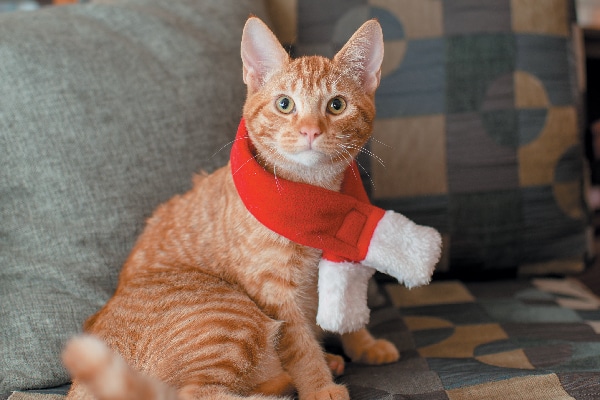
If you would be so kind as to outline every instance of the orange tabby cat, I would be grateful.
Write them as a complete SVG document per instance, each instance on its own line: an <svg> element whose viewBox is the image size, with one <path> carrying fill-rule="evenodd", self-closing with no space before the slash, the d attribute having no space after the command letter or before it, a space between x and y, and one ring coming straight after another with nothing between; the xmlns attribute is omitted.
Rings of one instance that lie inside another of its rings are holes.
<svg viewBox="0 0 600 400"><path fill-rule="evenodd" d="M332 374L343 373L343 358L324 354L318 340L319 330L315 323L317 303L317 267L321 252L295 243L267 229L248 212L237 194L229 164L212 174L197 177L192 190L160 206L151 218L124 266L116 292L106 305L85 323L84 330L91 335L72 339L62 358L75 380L68 399L234 399L242 397L261 399L266 395L284 395L296 390L301 400L349 399L347 388L333 383ZM278 178L308 183L339 191L344 170L370 136L374 117L374 92L379 84L383 47L381 28L375 20L364 24L332 60L316 56L291 60L272 33L259 19L252 17L247 21L242 38L243 77L248 89L243 115L259 163ZM344 349L351 360L372 364L388 363L398 360L398 351L390 342L374 339L366 329L340 336Z"/></svg>

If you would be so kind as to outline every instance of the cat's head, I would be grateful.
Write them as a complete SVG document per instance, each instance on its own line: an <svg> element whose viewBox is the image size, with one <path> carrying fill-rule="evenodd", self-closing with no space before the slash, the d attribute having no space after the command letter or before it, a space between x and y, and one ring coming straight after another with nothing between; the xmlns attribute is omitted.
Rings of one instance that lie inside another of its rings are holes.
<svg viewBox="0 0 600 400"><path fill-rule="evenodd" d="M375 20L370 20L360 27L333 59L316 56L291 59L273 34L261 20L251 16L244 28L241 47L244 81L247 85L248 93L244 109L244 116L250 137L258 156L259 161L277 175L288 179L318 184L340 175L370 137L375 114L374 93L380 82L380 70L383 57L383 38L380 24Z"/></svg>

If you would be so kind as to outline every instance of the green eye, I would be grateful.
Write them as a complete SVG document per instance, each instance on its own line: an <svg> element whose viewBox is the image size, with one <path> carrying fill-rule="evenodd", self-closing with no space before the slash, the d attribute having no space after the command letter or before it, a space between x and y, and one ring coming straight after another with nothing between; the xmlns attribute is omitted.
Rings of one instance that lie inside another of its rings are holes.
<svg viewBox="0 0 600 400"><path fill-rule="evenodd" d="M276 101L276 106L278 110L282 113L287 114L291 113L294 109L295 105L294 101L289 97L287 96L280 96Z"/></svg>
<svg viewBox="0 0 600 400"><path fill-rule="evenodd" d="M335 115L339 115L340 114L344 111L346 107L346 103L344 99L340 97L335 97L330 100L329 101L327 105L327 110L331 113Z"/></svg>

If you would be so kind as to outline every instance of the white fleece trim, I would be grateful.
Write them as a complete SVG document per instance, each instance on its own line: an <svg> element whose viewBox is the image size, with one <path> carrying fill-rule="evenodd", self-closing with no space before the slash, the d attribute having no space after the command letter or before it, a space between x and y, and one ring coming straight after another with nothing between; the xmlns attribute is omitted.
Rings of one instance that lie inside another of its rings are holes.
<svg viewBox="0 0 600 400"><path fill-rule="evenodd" d="M441 254L441 236L435 229L418 225L402 215L393 211L389 210L379 222L372 237L364 264L386 274L390 275L410 288L428 284Z"/></svg>
<svg viewBox="0 0 600 400"><path fill-rule="evenodd" d="M368 281L375 271L371 268L356 263L346 262L338 263L322 259L319 265L319 276L318 281L319 303L317 317L317 323L322 329L342 334L355 331L365 326L369 322L370 311L367 305L367 297Z"/></svg>

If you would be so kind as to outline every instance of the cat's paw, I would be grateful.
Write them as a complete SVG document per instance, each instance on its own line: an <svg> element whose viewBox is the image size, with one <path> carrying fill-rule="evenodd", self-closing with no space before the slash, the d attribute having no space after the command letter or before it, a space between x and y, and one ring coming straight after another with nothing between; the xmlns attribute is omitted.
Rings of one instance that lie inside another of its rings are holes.
<svg viewBox="0 0 600 400"><path fill-rule="evenodd" d="M312 392L305 396L300 396L300 400L350 400L348 389L344 386L335 384L331 384L321 389L316 392Z"/></svg>
<svg viewBox="0 0 600 400"><path fill-rule="evenodd" d="M392 363L398 361L400 357L399 352L394 344L384 339L377 339L368 345L355 352L351 356L352 361L370 365L378 365Z"/></svg>
<svg viewBox="0 0 600 400"><path fill-rule="evenodd" d="M345 366L345 362L343 357L334 354L326 353L325 356L328 366L334 376L341 376L344 372Z"/></svg>

